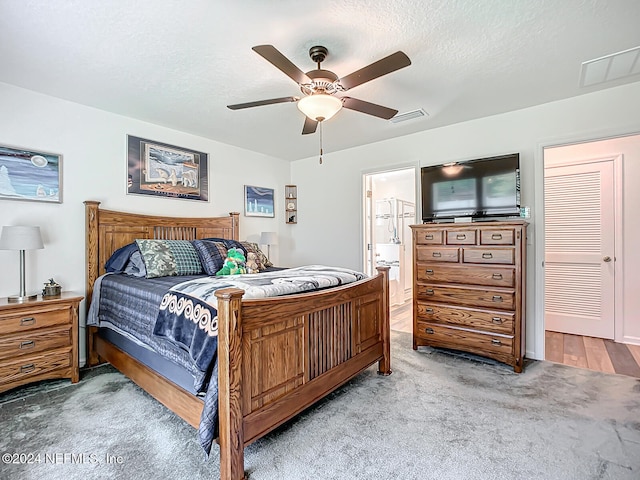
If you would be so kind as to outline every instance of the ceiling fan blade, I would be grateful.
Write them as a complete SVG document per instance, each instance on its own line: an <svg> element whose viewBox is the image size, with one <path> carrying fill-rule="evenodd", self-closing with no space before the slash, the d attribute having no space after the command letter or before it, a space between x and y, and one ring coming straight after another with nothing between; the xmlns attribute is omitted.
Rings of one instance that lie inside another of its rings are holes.
<svg viewBox="0 0 640 480"><path fill-rule="evenodd" d="M232 110L235 110L273 104L282 103L295 102L299 100L299 97L294 97L291 96L287 97L283 97L277 98L258 101L243 103L239 104L229 105L226 107Z"/></svg>
<svg viewBox="0 0 640 480"><path fill-rule="evenodd" d="M252 47L253 50L264 58L292 79L299 84L310 83L311 81L308 76L295 65L272 45L261 45Z"/></svg>
<svg viewBox="0 0 640 480"><path fill-rule="evenodd" d="M360 69L340 79L339 82L345 90L353 88L374 79L405 67L411 65L411 61L405 53L399 51Z"/></svg>
<svg viewBox="0 0 640 480"><path fill-rule="evenodd" d="M316 130L318 125L318 121L311 119L310 118L305 116L305 121L304 126L302 132L303 135L316 133L315 132Z"/></svg>
<svg viewBox="0 0 640 480"><path fill-rule="evenodd" d="M398 110L393 109L361 100L349 97L342 97L344 109L345 108L353 110L388 120L397 114Z"/></svg>

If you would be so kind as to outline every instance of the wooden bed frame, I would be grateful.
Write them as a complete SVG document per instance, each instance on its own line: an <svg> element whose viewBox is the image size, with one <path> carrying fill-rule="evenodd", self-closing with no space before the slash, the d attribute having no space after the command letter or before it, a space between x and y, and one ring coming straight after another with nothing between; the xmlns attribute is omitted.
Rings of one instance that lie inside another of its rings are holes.
<svg viewBox="0 0 640 480"><path fill-rule="evenodd" d="M377 361L379 374L390 375L390 351L388 267L378 268L377 276L330 290L265 299L242 300L243 290L233 288L217 291L219 324L218 357L220 476L222 480L244 480L244 447L272 430L328 394ZM227 217L201 218L175 218L125 213L99 209L100 202L86 200L86 306L90 305L94 282L104 271L104 264L115 250L140 238L171 239L192 239L212 237L239 239L238 213L232 213ZM203 402L97 335L96 327L88 327L88 365L107 361L192 426L198 428Z"/></svg>

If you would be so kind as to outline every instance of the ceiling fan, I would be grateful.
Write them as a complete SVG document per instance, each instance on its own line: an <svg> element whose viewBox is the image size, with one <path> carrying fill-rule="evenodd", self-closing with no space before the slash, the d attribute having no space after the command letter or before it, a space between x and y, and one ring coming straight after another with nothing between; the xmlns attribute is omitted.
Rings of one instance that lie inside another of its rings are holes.
<svg viewBox="0 0 640 480"><path fill-rule="evenodd" d="M328 55L328 48L321 46L311 47L309 51L310 58L317 64L317 69L304 73L272 45L260 45L251 48L297 83L303 95L302 97L290 96L238 104L228 105L229 109L235 110L279 103L296 102L298 107L306 116L302 134L311 134L316 131L318 123L327 120L337 113L342 107L388 120L397 114L397 110L347 96L339 96L335 95L372 80L410 65L411 61L405 53L398 51L348 75L340 78L335 73L321 68L321 64Z"/></svg>

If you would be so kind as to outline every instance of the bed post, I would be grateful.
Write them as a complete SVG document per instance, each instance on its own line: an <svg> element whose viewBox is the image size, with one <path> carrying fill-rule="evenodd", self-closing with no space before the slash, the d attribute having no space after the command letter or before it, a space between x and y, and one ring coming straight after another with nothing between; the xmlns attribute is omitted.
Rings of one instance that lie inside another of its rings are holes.
<svg viewBox="0 0 640 480"><path fill-rule="evenodd" d="M232 222L232 234L231 239L235 240L239 240L239 217L240 213L238 212L230 212L229 215L231 216Z"/></svg>
<svg viewBox="0 0 640 480"><path fill-rule="evenodd" d="M100 202L96 201L85 201L85 252L87 269L85 274L86 276L85 295L87 312L91 303L94 282L99 277L99 256L98 219ZM101 363L94 347L94 335L97 329L89 325L87 329L87 366L93 366Z"/></svg>
<svg viewBox="0 0 640 480"><path fill-rule="evenodd" d="M218 410L219 428L220 464L220 480L242 480L246 478L244 472L244 435L241 382L242 378L242 330L241 301L244 291L236 288L229 288L216 291L218 316L218 393L219 405Z"/></svg>
<svg viewBox="0 0 640 480"><path fill-rule="evenodd" d="M388 375L392 374L390 361L391 357L390 352L390 321L389 298L389 266L377 266L377 270L383 278L383 305L382 309L383 317L382 326L383 358L379 361L378 372L381 375Z"/></svg>

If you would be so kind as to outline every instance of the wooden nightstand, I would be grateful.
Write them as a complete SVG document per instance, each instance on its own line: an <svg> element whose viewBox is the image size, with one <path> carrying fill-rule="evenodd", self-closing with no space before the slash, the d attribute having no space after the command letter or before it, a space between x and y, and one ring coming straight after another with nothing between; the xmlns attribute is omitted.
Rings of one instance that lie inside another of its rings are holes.
<svg viewBox="0 0 640 480"><path fill-rule="evenodd" d="M61 378L69 378L75 384L79 379L78 340L78 316L79 304L84 297L75 292L63 292L60 296L43 298L39 295L37 300L21 303L9 303L6 298L0 298L0 393L24 384L46 379Z"/></svg>

